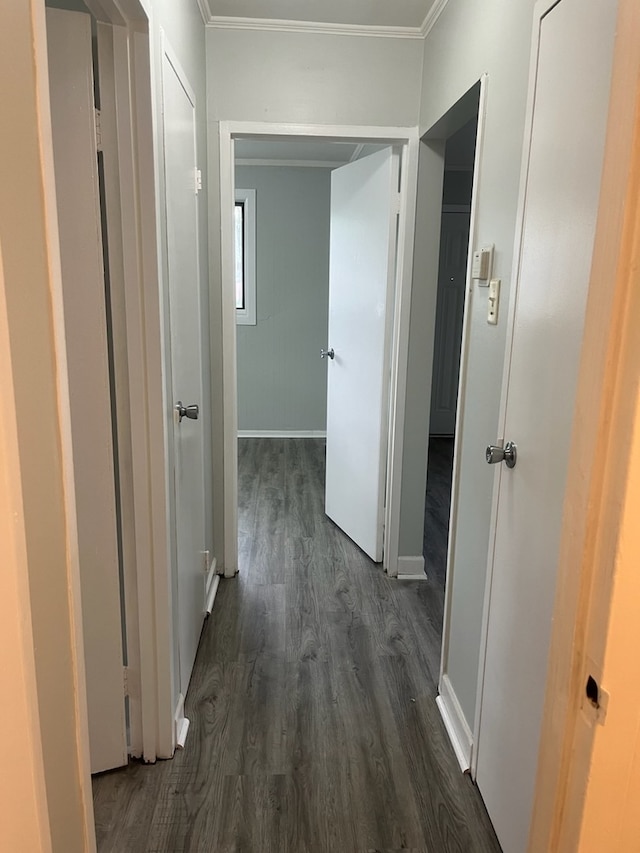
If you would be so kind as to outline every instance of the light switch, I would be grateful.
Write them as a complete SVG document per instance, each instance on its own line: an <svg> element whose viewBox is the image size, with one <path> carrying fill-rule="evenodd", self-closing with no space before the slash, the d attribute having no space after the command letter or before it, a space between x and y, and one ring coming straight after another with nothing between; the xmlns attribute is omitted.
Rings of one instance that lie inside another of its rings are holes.
<svg viewBox="0 0 640 853"><path fill-rule="evenodd" d="M501 279L491 279L489 283L488 300L488 306L487 321L489 324L496 325L498 321L498 316Z"/></svg>
<svg viewBox="0 0 640 853"><path fill-rule="evenodd" d="M493 246L486 246L473 252L472 268L471 275L472 279L486 282L490 278L493 255Z"/></svg>

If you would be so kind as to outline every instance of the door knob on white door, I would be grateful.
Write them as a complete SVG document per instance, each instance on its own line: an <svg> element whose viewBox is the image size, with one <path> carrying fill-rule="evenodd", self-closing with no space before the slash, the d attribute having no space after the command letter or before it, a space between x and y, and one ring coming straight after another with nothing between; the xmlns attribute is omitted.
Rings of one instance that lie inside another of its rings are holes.
<svg viewBox="0 0 640 853"><path fill-rule="evenodd" d="M514 468L517 460L517 447L515 443L508 441L504 448L492 445L489 445L486 449L486 460L488 464L495 464L504 461L509 468Z"/></svg>
<svg viewBox="0 0 640 853"><path fill-rule="evenodd" d="M323 359L327 357L333 360L335 357L335 353L333 348L331 348L328 350L321 349L320 354L321 359Z"/></svg>
<svg viewBox="0 0 640 853"><path fill-rule="evenodd" d="M185 416L189 419L198 419L199 415L199 406L196 404L192 404L185 407L181 401L177 401L175 408L179 416L179 421L180 423Z"/></svg>

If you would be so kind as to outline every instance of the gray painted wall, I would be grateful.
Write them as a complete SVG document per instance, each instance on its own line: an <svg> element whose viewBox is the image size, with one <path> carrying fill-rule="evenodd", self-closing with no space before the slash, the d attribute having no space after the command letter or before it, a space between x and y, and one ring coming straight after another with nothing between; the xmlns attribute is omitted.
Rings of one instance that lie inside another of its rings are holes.
<svg viewBox="0 0 640 853"><path fill-rule="evenodd" d="M328 307L330 187L330 169L318 168L240 166L236 168L236 187L256 190L257 274L257 322L255 326L241 325L237 326L238 412L240 430L314 431L326 428L326 361L319 359L319 350L327 345Z"/></svg>
<svg viewBox="0 0 640 853"><path fill-rule="evenodd" d="M473 729L494 473L484 460L484 447L496 439L512 266L527 87L532 18L532 4L493 0L478 4L473 0L450 0L426 40L420 120L421 132L429 130L486 72L488 76L485 129L479 176L476 246L495 242L494 276L502 279L500 320L496 327L486 324L487 291L475 285L471 296L466 389L461 424L459 502L452 570L449 646L445 668L469 726ZM425 484L419 468L426 452L428 409L416 407L407 443L412 452L405 457L403 468L403 506L420 499ZM415 363L426 357L420 350L422 330L412 297L410 355L409 396L424 395L424 371ZM403 526L402 553L420 554L422 544L416 527ZM420 298L424 258L415 257L414 296L425 308L430 300Z"/></svg>

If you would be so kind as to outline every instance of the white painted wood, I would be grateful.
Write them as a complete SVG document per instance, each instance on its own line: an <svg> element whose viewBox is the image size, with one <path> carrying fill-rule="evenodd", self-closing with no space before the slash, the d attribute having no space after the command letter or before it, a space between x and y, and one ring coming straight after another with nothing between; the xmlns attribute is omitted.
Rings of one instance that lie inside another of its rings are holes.
<svg viewBox="0 0 640 853"><path fill-rule="evenodd" d="M196 131L195 98L183 71L163 38L162 84L167 268L170 314L171 382L174 406L180 401L186 406L193 404L200 406L199 419L179 418L174 408L174 455L176 600L174 604L179 650L179 683L182 694L186 695L201 632L206 604L205 575L204 465L202 419L207 415L202 409L202 381L198 252L198 214L195 181L196 159Z"/></svg>
<svg viewBox="0 0 640 853"><path fill-rule="evenodd" d="M463 773L469 771L471 764L471 760L473 745L472 733L467 723L448 676L444 675L441 679L439 687L439 694L436 698L436 703L442 718L448 735L461 769Z"/></svg>
<svg viewBox="0 0 640 853"><path fill-rule="evenodd" d="M504 379L500 441L513 440L518 446L518 463L512 471L501 465L496 474L495 530L491 553L483 675L477 735L477 781L505 853L517 853L526 849L531 817L549 647L569 446L601 175L615 25L615 7L592 1L562 0L540 20L535 66L535 101L529 102L533 115L526 173L517 284L511 312L512 333Z"/></svg>
<svg viewBox="0 0 640 853"><path fill-rule="evenodd" d="M224 575L231 578L237 571L237 405L236 332L234 288L232 208L234 195L234 138L239 137L287 137L326 140L356 140L364 142L398 144L402 146L400 193L401 200L397 242L398 248L394 312L394 329L391 358L388 464L389 470L385 530L386 540L383 565L389 576L396 576L399 543L400 497L408 351L408 337L415 223L416 186L418 157L418 134L416 128L303 124L287 124L239 121L231 122L221 121L219 130L220 210L229 212L221 218L222 313L224 390L223 395L224 423Z"/></svg>
<svg viewBox="0 0 640 853"><path fill-rule="evenodd" d="M182 693L178 696L178 701L174 717L175 721L175 736L176 748L181 749L185 747L187 737L190 725L190 720L184 715L184 697Z"/></svg>
<svg viewBox="0 0 640 853"><path fill-rule="evenodd" d="M123 205L125 193L121 192L121 171L129 170L124 161L131 154L119 149L118 134L118 100L123 97L129 105L129 90L127 30L99 22L96 26L97 36L101 114L102 155L104 174L104 206L108 235L111 342L113 365L113 393L116 412L128 411L130 402L129 361L127 334L126 288L130 278L124 262L124 242L132 239L123 226ZM140 661L134 491L134 473L130 418L116 418L118 479L116 493L119 503L119 524L121 548L121 575L126 633L124 653L128 674L127 716L128 722L128 753L136 758L143 755Z"/></svg>
<svg viewBox="0 0 640 853"><path fill-rule="evenodd" d="M466 397L471 319L472 314L473 284L470 278L471 256L477 239L478 203L478 194L485 135L488 76L484 74L480 81L480 91L478 107L478 116L473 174L467 267L467 295L464 308L458 392L457 421L454 442L451 501L449 523L449 534L447 550L447 564L445 582L445 594L439 686L448 670L448 661L453 593L453 585L454 559L457 529L461 472L460 465L462 446L462 430L457 426L462 424Z"/></svg>
<svg viewBox="0 0 640 853"><path fill-rule="evenodd" d="M466 212L442 211L440 255L431 393L430 435L454 435L455 431L462 332L466 286L470 215Z"/></svg>
<svg viewBox="0 0 640 853"><path fill-rule="evenodd" d="M332 172L331 196L329 311L328 347L335 349L335 359L327 359L327 431L325 513L376 562L382 561L384 508L387 467L389 364L393 311L397 222L396 215L399 157L390 147Z"/></svg>
<svg viewBox="0 0 640 853"><path fill-rule="evenodd" d="M81 13L47 10L47 28L53 140L62 271L77 514L87 691L92 773L123 765L127 760L126 727L122 676L123 656L113 440L104 279L93 94L93 77L90 17Z"/></svg>
<svg viewBox="0 0 640 853"><path fill-rule="evenodd" d="M398 556L398 579L426 580L427 576L425 572L425 562L423 554L415 556Z"/></svg>
<svg viewBox="0 0 640 853"><path fill-rule="evenodd" d="M221 28L244 29L261 29L288 32L305 32L386 37L425 38L437 21L449 0L411 0L386 7L381 19L381 7L375 8L368 4L352 3L348 5L322 2L306 4L300 19L286 20L290 7L276 1L269 4L252 5L251 0L238 4L218 3L214 9L213 0L197 0L203 21L208 26ZM386 24L380 24L383 18Z"/></svg>

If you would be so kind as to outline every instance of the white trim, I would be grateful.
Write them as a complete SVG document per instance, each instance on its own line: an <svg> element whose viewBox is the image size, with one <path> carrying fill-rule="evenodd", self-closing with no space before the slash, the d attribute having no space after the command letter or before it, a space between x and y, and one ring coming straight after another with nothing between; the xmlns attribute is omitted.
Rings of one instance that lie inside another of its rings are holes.
<svg viewBox="0 0 640 853"><path fill-rule="evenodd" d="M130 419L118 416L121 406L129 410L129 366L126 313L126 287L136 287L136 272L125 266L125 259L135 247L135 235L123 224L128 212L122 208L129 200L129 194L124 191L122 173L131 174L132 166L126 159L131 156L130 134L122 132L130 128L119 112L130 110L128 63L129 38L126 28L97 22L98 63L100 80L102 143L104 170L104 199L108 232L108 259L110 275L111 329L113 341L113 357L117 439L119 519L121 540L121 574L125 606L123 616L126 635L125 653L128 676L128 753L135 757L142 757L143 724L142 720L138 597L136 563L136 536L134 518L134 475Z"/></svg>
<svg viewBox="0 0 640 853"><path fill-rule="evenodd" d="M244 284L245 308L236 308L236 321L238 325L256 325L257 320L256 307L256 281L257 277L256 268L256 189L245 189L235 188L235 202L242 202L244 206L244 237L243 241L244 263Z"/></svg>
<svg viewBox="0 0 640 853"><path fill-rule="evenodd" d="M398 227L396 280L392 343L391 348L391 377L389 387L389 414L387 480L383 566L389 577L397 577L400 540L400 520L402 475L409 347L409 335L416 215L419 137L417 127L408 138L401 164L400 207Z"/></svg>
<svg viewBox="0 0 640 853"><path fill-rule="evenodd" d="M422 554L417 556L398 556L398 571L397 578L400 580L427 580L427 576L425 572L425 560Z"/></svg>
<svg viewBox="0 0 640 853"><path fill-rule="evenodd" d="M402 156L394 317L394 324L391 348L391 375L389 393L389 429L387 479L386 535L383 564L390 577L397 575L400 511L400 494L408 353L408 333L412 277L417 171L418 131L416 127L349 126L333 125L273 124L258 122L235 122L221 121L219 126L220 140L220 209L230 214L221 218L221 269L223 281L233 281L233 241L231 211L234 192L234 138L239 137L267 138L296 137L338 141L347 140L402 145ZM235 302L232 287L222 286L223 396L224 496L224 576L234 576L237 568L237 380Z"/></svg>
<svg viewBox="0 0 640 853"><path fill-rule="evenodd" d="M220 575L215 574L212 582L209 589L205 609L205 615L210 616L213 610L214 604L220 581Z"/></svg>
<svg viewBox="0 0 640 853"><path fill-rule="evenodd" d="M348 162L355 162L360 156L364 148L364 143L360 143L356 145Z"/></svg>
<svg viewBox="0 0 640 853"><path fill-rule="evenodd" d="M454 559L457 531L461 469L462 429L465 407L472 308L473 284L470 277L472 256L477 237L478 227L478 189L480 181L485 132L488 78L486 74L480 78L480 88L472 189L465 305L464 307L459 379L458 384L458 405L456 415L449 528L445 582L445 593L440 672L440 684L446 678L446 674L449 646L449 634L453 589Z"/></svg>
<svg viewBox="0 0 640 853"><path fill-rule="evenodd" d="M176 748L183 749L185 745L190 725L190 720L184 714L184 696L180 692L174 716L174 721L175 731L174 735Z"/></svg>
<svg viewBox="0 0 640 853"><path fill-rule="evenodd" d="M422 37L426 39L427 36L435 25L447 4L448 0L435 0L432 6L429 10L420 28Z"/></svg>
<svg viewBox="0 0 640 853"><path fill-rule="evenodd" d="M471 731L465 719L459 702L447 675L441 678L439 689L439 694L436 698L436 703L439 710L452 746L461 769L463 773L470 771L473 749L473 741Z"/></svg>
<svg viewBox="0 0 640 853"><path fill-rule="evenodd" d="M208 28L220 29L251 30L278 32L303 33L408 39L424 39L422 27L343 24L336 23L278 19L222 16L211 15L206 24Z"/></svg>
<svg viewBox="0 0 640 853"><path fill-rule="evenodd" d="M326 430L238 430L238 438L326 438Z"/></svg>
<svg viewBox="0 0 640 853"><path fill-rule="evenodd" d="M322 161L300 160L284 160L270 159L248 158L239 158L234 161L236 166L284 167L301 168L307 167L314 168L329 168L334 169L346 164L349 161Z"/></svg>
<svg viewBox="0 0 640 853"><path fill-rule="evenodd" d="M196 0L204 23L208 28L225 29L244 29L283 32L300 32L321 34L418 39L425 39L435 25L447 4L448 0L435 0L420 26L385 26L361 24L341 24L333 22L323 22L226 16L214 15L211 10L210 0Z"/></svg>

